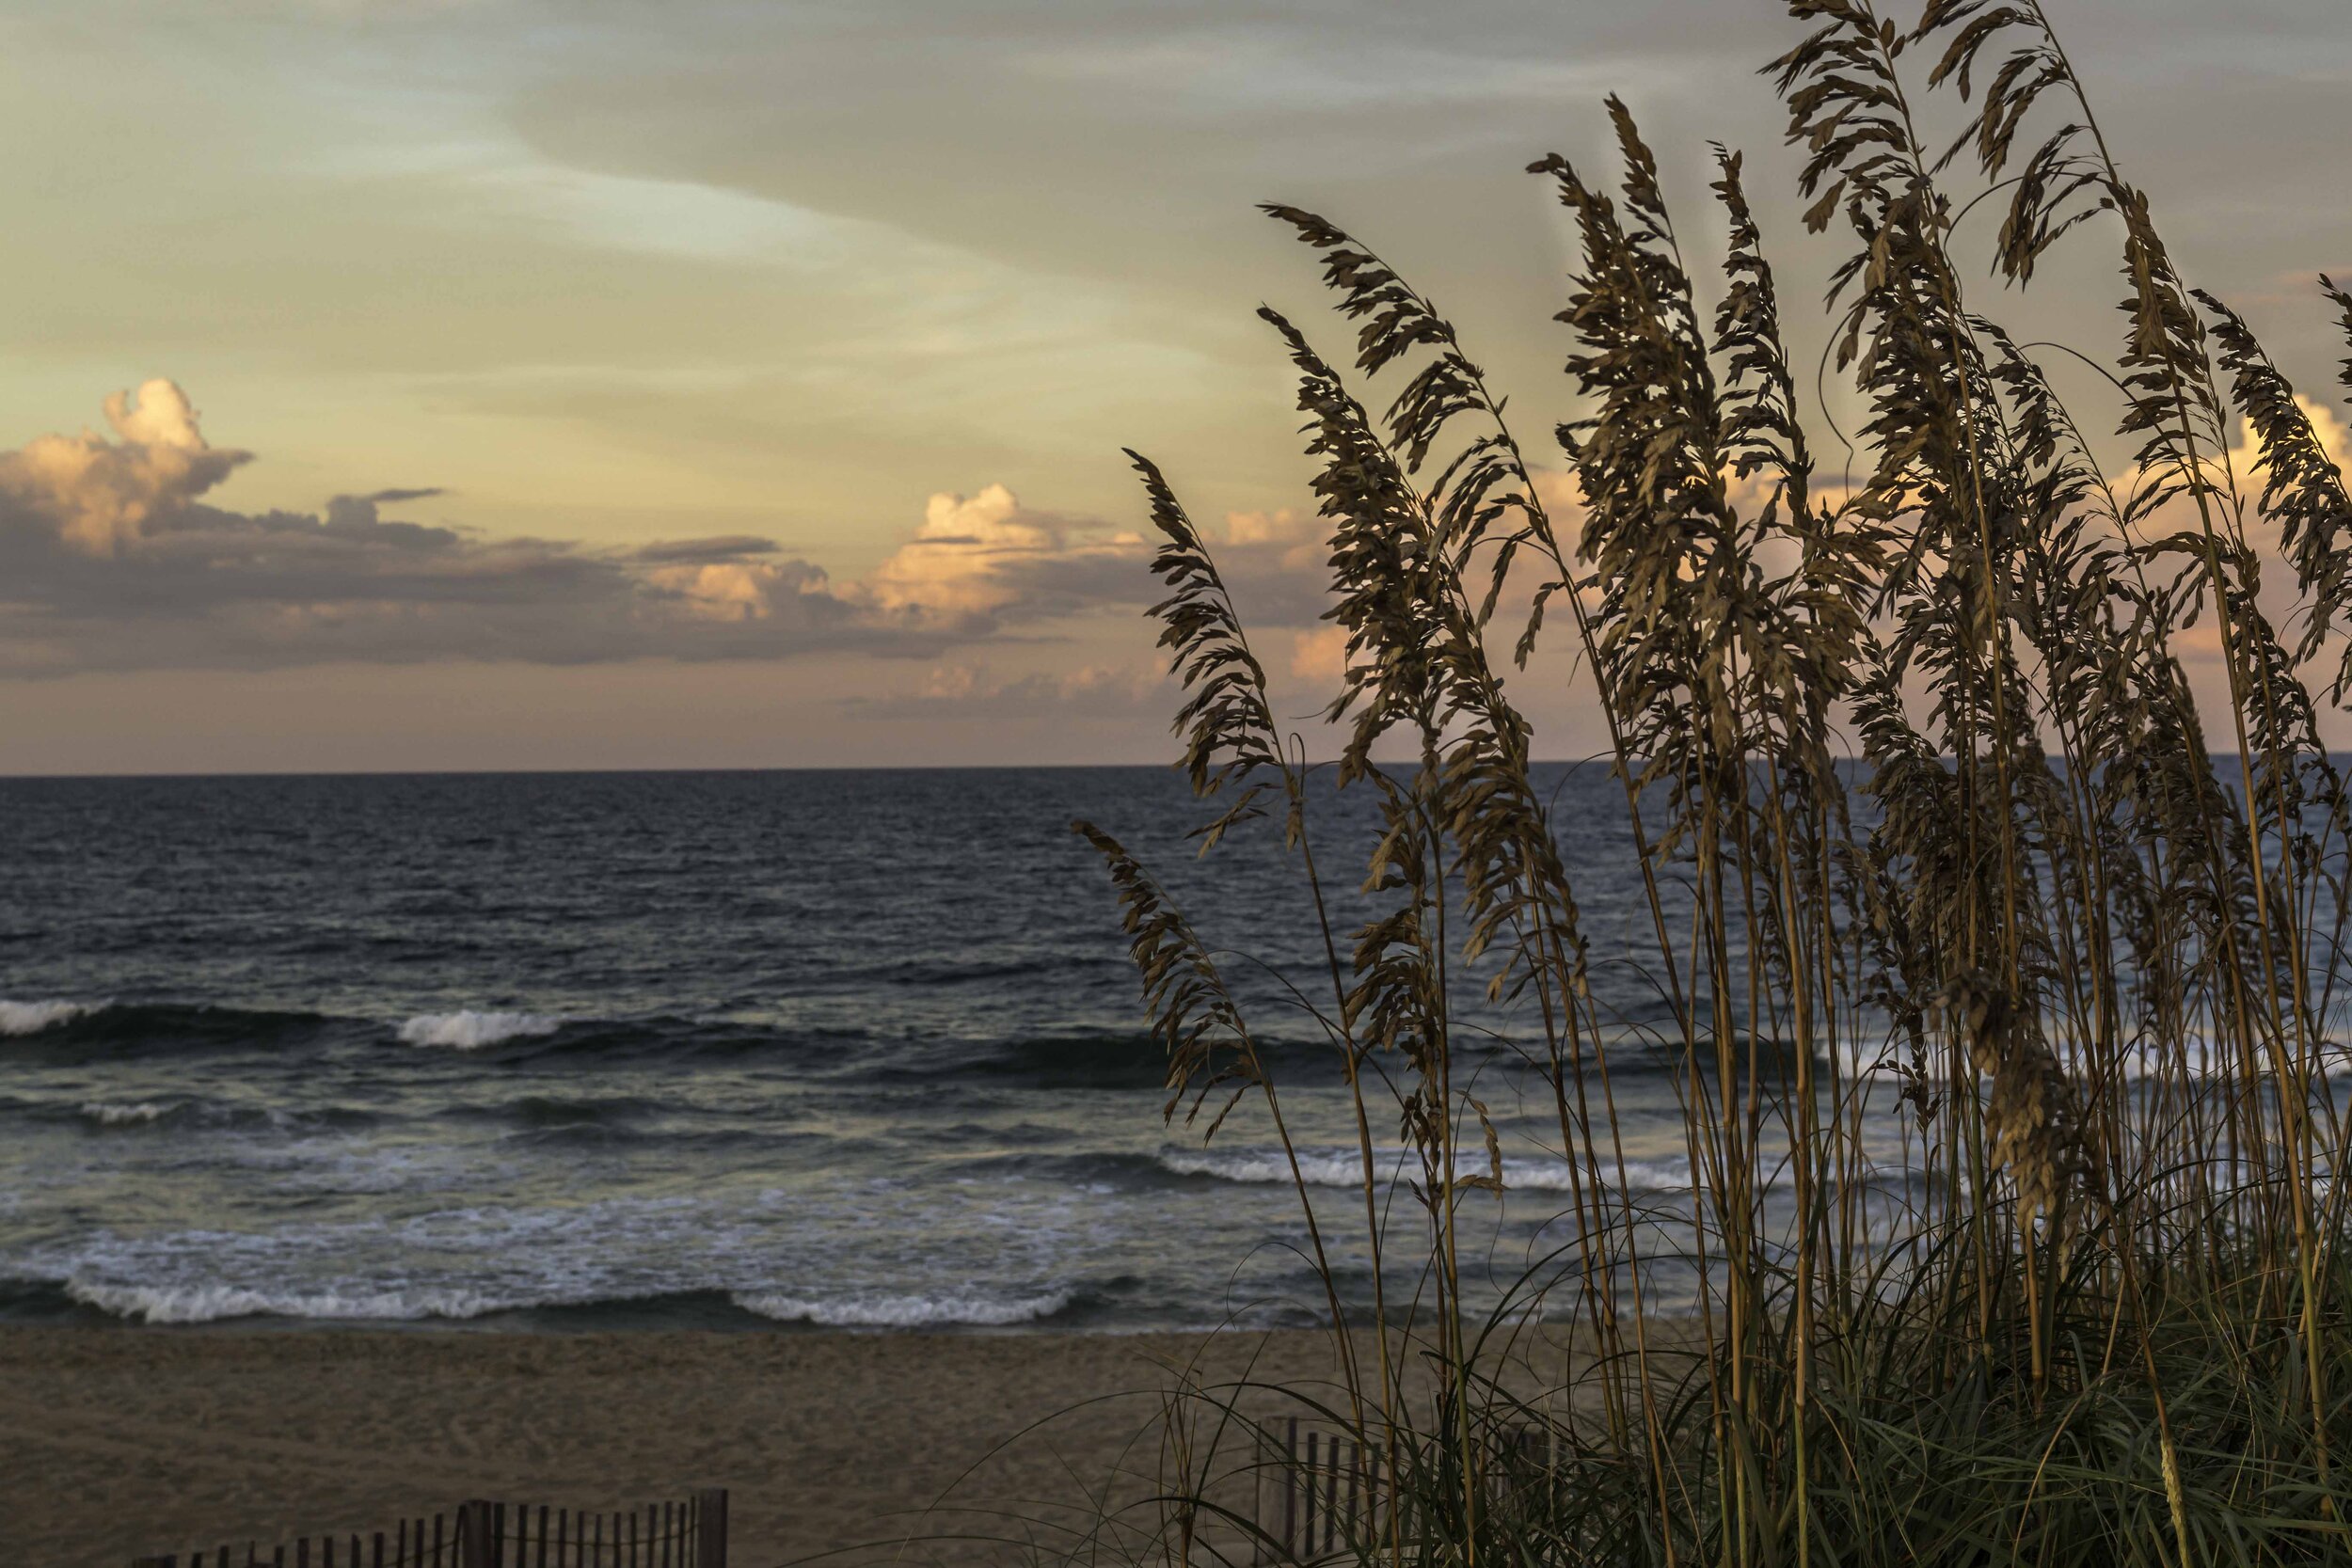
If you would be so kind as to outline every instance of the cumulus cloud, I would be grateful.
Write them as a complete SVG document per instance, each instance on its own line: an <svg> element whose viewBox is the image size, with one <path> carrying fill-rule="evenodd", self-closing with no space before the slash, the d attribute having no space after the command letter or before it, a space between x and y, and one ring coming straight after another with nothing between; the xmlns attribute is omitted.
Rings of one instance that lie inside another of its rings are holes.
<svg viewBox="0 0 2352 1568"><path fill-rule="evenodd" d="M2327 405L2298 393L2295 395L2295 404L2309 420L2325 455L2342 471L2352 459L2352 434L2342 420ZM2260 444L2249 419L2240 418L2238 441L2232 456L2243 468L2250 470Z"/></svg>
<svg viewBox="0 0 2352 1568"><path fill-rule="evenodd" d="M1133 617L1159 594L1146 568L1153 545L1134 531L1027 506L1003 483L930 497L919 525L866 577L844 579L757 535L730 533L603 549L563 538L501 537L435 517L453 499L430 485L356 490L328 498L317 513L234 511L213 493L253 454L208 443L188 396L160 379L104 402L110 435L46 436L0 455L0 675L157 667L249 667L455 659L572 663L652 657L689 659L774 657L830 651L936 659L961 646L1071 636L1083 617ZM1344 641L1322 618L1328 607L1326 525L1311 509L1228 513L1215 544L1220 568L1248 626L1264 634L1279 676L1325 689L1342 673ZM871 712L934 712L948 702L994 712L1089 711L1149 699L1160 677L1107 666L1002 684L947 665L923 689L880 703ZM1565 524L1574 513L1573 481L1539 474Z"/></svg>
<svg viewBox="0 0 2352 1568"><path fill-rule="evenodd" d="M1026 506L1004 484L930 496L919 526L865 578L845 580L755 534L683 538L611 550L563 539L491 536L453 522L420 520L449 501L431 485L357 490L328 498L317 513L234 511L213 493L254 454L208 443L192 402L177 384L160 379L104 400L108 435L44 436L0 456L0 674L54 674L103 669L273 666L463 658L568 663L636 658L777 657L829 650L930 659L959 646L1060 634L1078 616L1132 616L1157 594L1146 567L1152 546L1136 532ZM1229 515L1219 562L1253 627L1314 627L1327 604L1320 519L1291 511ZM1159 677L1103 666L1062 677L955 687L952 674L893 703L913 713L951 701L1004 711L1077 711L1131 703ZM1300 639L1301 670L1328 674L1329 638Z"/></svg>
<svg viewBox="0 0 2352 1568"><path fill-rule="evenodd" d="M980 628L1012 619L1034 619L1078 612L1093 604L1133 602L1149 589L1142 571L1148 553L1139 535L1082 528L1057 515L1026 510L1009 489L997 483L969 497L946 493L930 496L919 531L881 564L859 591L879 610Z"/></svg>
<svg viewBox="0 0 2352 1568"><path fill-rule="evenodd" d="M2301 633L2301 623L2295 618L2296 576L2284 560L2282 529L2279 519L2249 505L2242 520L2245 541L2262 562L2260 604L2277 626L2290 629L2289 641ZM2234 483L2242 495L2258 498L2268 476L2262 464L2260 439L2249 420L2239 417L2225 462L2208 457L2207 474L2217 484ZM2352 434L2328 406L2297 393L2294 401L2309 421L2325 455L2341 472L2352 477ZM2217 669L2224 661L2219 622L2209 614L2175 633L2175 646L2192 662ZM2136 533L2144 541L2179 533L2194 536L2199 528L2194 500L2177 494L2144 519ZM2153 476L2137 467L2124 469L2114 482L2126 490L2150 484ZM2225 693L2213 700L2208 711L2227 712L2228 699Z"/></svg>
<svg viewBox="0 0 2352 1568"><path fill-rule="evenodd" d="M64 544L87 555L111 556L139 539L150 521L194 502L252 457L248 452L211 448L199 431L196 412L183 391L172 381L153 378L133 392L116 392L105 399L103 409L118 439L110 441L85 429L79 436L46 435L0 458L0 499L50 522Z"/></svg>
<svg viewBox="0 0 2352 1568"><path fill-rule="evenodd" d="M323 517L330 529L361 530L379 523L383 506L436 498L445 493L438 487L386 489L364 495L339 495L328 499Z"/></svg>
<svg viewBox="0 0 2352 1568"><path fill-rule="evenodd" d="M2260 438L2249 419L2240 416L2225 463L2213 463L2209 471L2217 483L2234 475L2241 491L2259 496L2268 476L2262 464ZM2344 473L2352 452L2345 425L2328 406L2298 393L2293 401L2309 421L2325 457ZM2280 560L2283 549L2282 532L2279 521L2249 507L2244 523L2248 541L2265 561ZM2171 527L2193 529L2193 505L2177 497L2160 513ZM2215 651L2218 651L2217 631L2209 620L2201 626L2214 639ZM2280 584L2292 580L2290 573L2270 574ZM2135 470L2128 478L2144 483L2146 476ZM2161 531L2152 525L2149 532Z"/></svg>
<svg viewBox="0 0 2352 1568"><path fill-rule="evenodd" d="M1230 512L1226 518L1227 543L1238 546L1275 546L1289 549L1321 543L1326 531L1320 518L1302 515L1290 507L1269 512Z"/></svg>
<svg viewBox="0 0 2352 1568"><path fill-rule="evenodd" d="M210 494L252 454L208 444L187 395L161 379L105 401L110 435L45 436L0 457L0 673L58 673L101 669L472 658L565 663L644 657L773 657L831 649L917 657L1106 603L1136 603L1148 590L1135 536L1027 511L1000 484L967 497L935 495L915 535L867 581L838 583L819 565L784 554L772 541L746 534L665 541L612 551L561 539L494 537L463 527L392 515L442 498L430 486L381 489L333 496L317 514L239 512L215 503Z"/></svg>
<svg viewBox="0 0 2352 1568"><path fill-rule="evenodd" d="M1336 686L1345 673L1347 634L1342 626L1328 626L1314 630L1293 633L1289 672L1295 680L1325 686Z"/></svg>
<svg viewBox="0 0 2352 1568"><path fill-rule="evenodd" d="M770 620L794 602L790 596L828 595L831 583L823 572L800 562L715 560L688 564L657 566L644 572L644 581L653 589L671 597L684 616L696 620L724 622L758 622Z"/></svg>

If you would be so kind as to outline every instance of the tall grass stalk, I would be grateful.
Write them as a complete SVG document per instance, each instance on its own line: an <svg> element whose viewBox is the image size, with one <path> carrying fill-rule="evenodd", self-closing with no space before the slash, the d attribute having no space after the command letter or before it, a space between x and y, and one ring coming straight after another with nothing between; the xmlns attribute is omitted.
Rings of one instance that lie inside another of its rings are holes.
<svg viewBox="0 0 2352 1568"><path fill-rule="evenodd" d="M1740 156L1718 148L1713 189L1731 236L1715 282L1693 277L1634 117L1613 99L1614 178L1541 159L1577 238L1563 322L1579 416L1552 433L1581 504L1555 517L1502 405L1442 314L1380 255L1313 213L1268 207L1311 250L1355 334L1353 378L1394 385L1376 416L1296 325L1263 310L1295 369L1347 667L1333 705L1339 787L1370 792L1381 828L1361 880L1375 913L1343 930L1312 851L1317 794L1305 740L1285 733L1214 558L1159 470L1140 457L1168 596L1152 610L1188 696L1177 719L1195 791L1219 805L1200 847L1278 818L1320 921L1329 996L1307 1006L1330 1041L1361 1154L1372 1302L1344 1299L1294 1151L1291 1165L1341 1356L1343 1397L1321 1412L1380 1454L1399 1483L1349 1529L1348 1556L1404 1563L2294 1563L2352 1560L2342 1462L2352 1426L2337 963L2346 925L2347 800L2318 718L2352 686L2352 499L2310 416L2239 315L2183 280L2039 0L1933 0L1905 27L1861 0L1789 0L1803 36L1767 70L1787 108L1809 228L1851 238L1830 280L1833 366L1864 410L1842 483L1818 471ZM1632 1196L1613 1078L1629 1037L1596 990L1575 888L1513 697L1542 638L1565 637L1575 683L1606 728L1648 917L1640 964L1664 1000L1692 1187L1678 1232ZM1463 1283L1476 1205L1507 1183L1491 1120L1460 1060L1459 977L1473 973L1533 1030L1568 1181L1573 1243L1500 1308L1472 1311ZM1212 949L1150 873L1101 829L1079 825L1110 863L1178 1110L1217 1123L1253 1096L1291 1148L1267 1056ZM2000 213L1994 270L2022 287L2063 246L2119 245L2124 336L2107 359L2014 340L1970 296L1961 218L1980 202ZM1536 1398L1505 1372L1516 1337L1547 1313L1580 1326L1569 1400ZM2042 361L2098 364L2129 464L2103 467ZM1186 1447L1184 1560L1269 1544L1211 1494ZM1375 1120L1401 1129L1420 1219L1400 1239L1378 1178ZM2201 711L2188 675L2209 641L2226 676L2227 716ZM1389 1284L1394 1263L1425 1263L1409 1296ZM1900 1120L1899 1170L1870 1133ZM2352 296L2321 279L2350 335Z"/></svg>

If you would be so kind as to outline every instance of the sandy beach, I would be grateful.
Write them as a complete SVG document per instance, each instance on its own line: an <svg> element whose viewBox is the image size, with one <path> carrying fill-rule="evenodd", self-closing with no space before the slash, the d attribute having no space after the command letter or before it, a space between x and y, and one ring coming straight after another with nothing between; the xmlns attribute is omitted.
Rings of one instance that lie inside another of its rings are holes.
<svg viewBox="0 0 2352 1568"><path fill-rule="evenodd" d="M1332 1376L1330 1343L1319 1335L1128 1335L616 1334L22 1328L0 1331L0 1505L20 1563L122 1568L138 1553L326 1529L371 1529L474 1496L610 1509L719 1485L731 1489L736 1568L757 1568L868 1544L898 1561L980 1561L1002 1554L977 1541L902 1542L907 1535L1021 1534L1018 1514L1082 1522L1087 1494L1133 1497L1158 1459L1157 1394L1188 1361L1213 1382L1248 1374L1303 1387Z"/></svg>

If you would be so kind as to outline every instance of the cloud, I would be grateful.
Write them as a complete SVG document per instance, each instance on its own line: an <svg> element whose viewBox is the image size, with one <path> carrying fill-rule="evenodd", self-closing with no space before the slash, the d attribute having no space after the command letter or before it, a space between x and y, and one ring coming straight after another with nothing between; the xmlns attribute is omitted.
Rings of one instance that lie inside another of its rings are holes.
<svg viewBox="0 0 2352 1568"><path fill-rule="evenodd" d="M780 657L829 650L918 657L1147 592L1136 540L1077 520L1029 513L1000 484L971 497L933 496L918 532L867 581L837 584L824 569L752 534L692 538L606 550L562 539L502 537L388 515L443 496L436 487L388 488L333 496L319 514L239 512L214 503L210 494L252 454L209 445L187 396L160 379L104 404L112 435L45 436L0 456L0 673L20 674L158 667L266 667L338 661L512 660L559 664L650 657L688 659Z"/></svg>
<svg viewBox="0 0 2352 1568"><path fill-rule="evenodd" d="M1345 673L1347 633L1343 626L1329 626L1313 630L1295 632L1293 636L1289 673L1297 681L1335 687Z"/></svg>
<svg viewBox="0 0 2352 1568"><path fill-rule="evenodd" d="M2248 417L2239 416L2225 461L2207 456L2204 471L2216 485L2233 486L2248 502L2240 522L2245 541L2261 562L2260 606L2292 645L2304 630L2296 610L2299 596L2294 567L2285 559L2282 524L2252 503L2262 493L2269 475L2262 461L2260 438ZM2328 406L2298 393L2293 400L2310 422L2325 457L2343 474L2352 474L2352 433ZM2143 543L2178 533L2194 538L2200 530L2196 502L2187 495L2175 495L2139 523L2134 536ZM2174 633L2174 645L2193 662L2218 668L2224 657L2219 621L2209 614ZM2124 468L2110 481L2126 491L2150 485L2154 476L2136 467ZM2208 713L2227 713L2230 700L2224 692L2209 700Z"/></svg>
<svg viewBox="0 0 2352 1568"><path fill-rule="evenodd" d="M774 553L777 547L771 541L750 535L726 535L705 538L660 542L642 546L631 553L632 560L648 564L696 563L729 561L743 557Z"/></svg>
<svg viewBox="0 0 2352 1568"><path fill-rule="evenodd" d="M993 626L1005 617L1034 618L1075 612L1094 604L1136 599L1149 586L1143 573L1147 553L1138 535L1082 531L1061 516L1025 510L1012 491L998 483L972 496L935 494L929 499L924 522L914 537L882 563L862 589L872 604L890 613L913 613L972 626Z"/></svg>
<svg viewBox="0 0 2352 1568"><path fill-rule="evenodd" d="M1270 512L1229 512L1225 517L1227 543L1235 546L1279 546L1286 549L1320 544L1326 531L1319 519L1303 515L1288 507Z"/></svg>
<svg viewBox="0 0 2352 1568"><path fill-rule="evenodd" d="M50 520L64 544L87 555L108 556L137 541L151 520L195 501L252 457L248 452L210 448L199 431L196 411L176 383L154 378L133 392L117 392L104 399L104 413L119 440L109 441L87 430L76 436L47 435L0 458L0 501Z"/></svg>
<svg viewBox="0 0 2352 1568"><path fill-rule="evenodd" d="M860 608L834 594L822 568L796 560L739 560L655 567L562 540L483 538L467 531L405 522L273 513L252 515L203 506L183 509L119 554L92 558L26 527L24 514L0 508L0 670L21 674L135 668L266 667L343 661L396 663L461 658L563 664L644 657L692 659L782 657L829 648L921 657L936 653L954 639L922 625L875 626Z"/></svg>
<svg viewBox="0 0 2352 1568"><path fill-rule="evenodd" d="M469 529L386 517L386 510L438 498L423 485L334 496L319 513L238 513L209 501L209 493L252 455L206 443L187 396L168 381L149 381L137 393L105 400L113 436L46 435L0 458L0 670L17 674L130 668L245 668L345 660L397 663L461 657L570 664L615 658L773 658L829 648L934 657L968 628L919 607L880 614L865 595L837 594L822 566L783 556L767 537L696 538L608 551L553 538L490 538Z"/></svg>
<svg viewBox="0 0 2352 1568"><path fill-rule="evenodd" d="M2328 406L2297 393L2294 402L2309 420L2326 456L2342 471L2352 459L2352 436L2342 420ZM2258 444L2249 420L2241 419L2239 443L2240 450L2256 448Z"/></svg>
<svg viewBox="0 0 2352 1568"><path fill-rule="evenodd" d="M823 573L801 562L707 561L693 564L657 567L644 573L644 580L653 590L671 596L682 615L700 621L750 623L769 621L777 615L781 606L794 606L798 598L829 594L830 584Z"/></svg>
<svg viewBox="0 0 2352 1568"><path fill-rule="evenodd" d="M1167 676L1158 666L1092 665L1064 673L1034 673L1009 681L996 681L984 665L956 664L934 667L917 689L881 697L855 697L842 705L854 717L873 719L987 720L1049 718L1121 720L1170 710Z"/></svg>
<svg viewBox="0 0 2352 1568"><path fill-rule="evenodd" d="M756 534L739 533L598 547L562 538L498 536L431 516L452 499L433 485L357 489L330 497L318 513L238 511L218 503L214 491L254 454L208 443L188 396L160 379L104 403L112 435L44 436L0 456L0 675L152 668L249 668L463 659L566 664L646 658L775 658L824 652L933 660L965 645L1072 638L1110 619L1139 652L1153 637L1138 613L1160 594L1148 570L1152 542L1095 519L1030 507L1003 483L930 496L920 523L865 577L845 579ZM1311 510L1230 511L1214 535L1219 567L1243 618L1291 680L1326 689L1341 673L1343 643L1323 618L1329 606L1326 525ZM1133 701L1134 689L1092 665L1054 690L1028 683L930 689L888 703L978 705L1004 712ZM1542 474L1549 499L1572 506L1573 481Z"/></svg>
<svg viewBox="0 0 2352 1568"><path fill-rule="evenodd" d="M2228 483L2233 475L2238 490L2249 498L2260 497L2270 475L2262 461L2260 438L2249 418L2239 416L2226 463L2209 464L2209 474L2217 483ZM2328 406L2298 393L2293 401L2309 421L2325 457L2344 474L2352 452L2345 425ZM2249 505L2245 515L2245 531L2248 541L2265 562L2283 561L2282 527L2278 519ZM2193 504L2176 497L2159 513L2182 529L2194 528ZM2293 580L2290 570L2265 575L2282 582ZM2128 476L2134 483L2144 483L2147 476L2136 470ZM2166 531L2153 526L2143 531L2149 536Z"/></svg>
<svg viewBox="0 0 2352 1568"><path fill-rule="evenodd" d="M326 506L325 520L328 528L361 529L379 523L381 506L439 497L446 493L438 487L384 489L366 495L339 495L330 498Z"/></svg>

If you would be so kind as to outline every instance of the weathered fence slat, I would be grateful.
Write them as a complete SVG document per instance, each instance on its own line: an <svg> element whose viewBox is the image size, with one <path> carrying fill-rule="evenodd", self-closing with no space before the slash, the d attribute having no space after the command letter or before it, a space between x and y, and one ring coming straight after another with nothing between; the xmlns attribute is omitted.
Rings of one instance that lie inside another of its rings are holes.
<svg viewBox="0 0 2352 1568"><path fill-rule="evenodd" d="M1285 1555L1295 1555L1297 1497L1292 1468L1297 1452L1297 1421L1295 1417L1289 1421L1283 1445L1280 1475L1282 1489L1282 1547Z"/></svg>
<svg viewBox="0 0 2352 1568"><path fill-rule="evenodd" d="M726 1568L728 1549L728 1494L723 1488L701 1491L696 1497L698 1568Z"/></svg>
<svg viewBox="0 0 2352 1568"><path fill-rule="evenodd" d="M241 1548L223 1544L208 1558L213 1568L728 1568L728 1492L706 1487L686 1497L652 1501L609 1513L476 1498L449 1513L395 1519L389 1530L307 1535L266 1548L250 1540ZM200 1547L186 1554L146 1554L132 1560L134 1568L207 1568L208 1553ZM1340 1439L1332 1438L1330 1453L1337 1463Z"/></svg>
<svg viewBox="0 0 2352 1568"><path fill-rule="evenodd" d="M1390 1463L1378 1449L1343 1432L1303 1431L1297 1418L1258 1424L1251 1506L1255 1560L1311 1562L1362 1549L1381 1537L1390 1510L1405 1509L1406 1530L1414 1529L1411 1500L1395 1495L1404 1462ZM1558 1464L1558 1433L1538 1423L1492 1433L1480 1458L1484 1491L1495 1506L1504 1506L1515 1489L1536 1483Z"/></svg>

